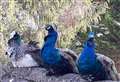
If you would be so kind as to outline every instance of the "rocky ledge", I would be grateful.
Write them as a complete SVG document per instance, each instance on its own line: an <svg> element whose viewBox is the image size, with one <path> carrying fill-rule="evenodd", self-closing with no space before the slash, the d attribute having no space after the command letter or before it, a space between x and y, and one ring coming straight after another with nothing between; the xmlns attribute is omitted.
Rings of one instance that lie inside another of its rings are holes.
<svg viewBox="0 0 120 82"><path fill-rule="evenodd" d="M53 76L46 76L46 72L48 72L43 68L36 67L32 68L14 68L11 64L7 65L4 65L0 64L0 82L87 82L87 81L81 78L80 75L76 74L68 74L61 76L57 77ZM116 82L114 81L102 81L105 82ZM99 80L98 82L100 82ZM120 82L119 80L118 82Z"/></svg>

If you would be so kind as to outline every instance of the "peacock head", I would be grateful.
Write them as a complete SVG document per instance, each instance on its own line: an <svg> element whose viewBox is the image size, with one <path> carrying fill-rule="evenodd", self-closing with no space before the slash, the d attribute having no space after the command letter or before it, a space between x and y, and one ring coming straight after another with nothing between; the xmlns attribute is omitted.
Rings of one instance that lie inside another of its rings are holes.
<svg viewBox="0 0 120 82"><path fill-rule="evenodd" d="M10 58L11 57L15 55L15 48L20 45L21 41L21 37L20 36L17 32L13 31L14 32L10 33L10 39L8 41L8 46L6 50L6 56L7 54Z"/></svg>
<svg viewBox="0 0 120 82"><path fill-rule="evenodd" d="M92 37L92 40L95 36L94 32L89 32L88 35L88 39L91 39Z"/></svg>
<svg viewBox="0 0 120 82"><path fill-rule="evenodd" d="M19 34L15 31L14 30L11 34L10 32L10 39L8 40L8 44L10 47L15 45L13 44L20 45L21 41L21 38Z"/></svg>
<svg viewBox="0 0 120 82"><path fill-rule="evenodd" d="M45 27L46 30L51 31L53 30L57 30L57 25L55 24L46 24Z"/></svg>
<svg viewBox="0 0 120 82"><path fill-rule="evenodd" d="M94 40L94 36L95 38L94 32L89 32L88 35L87 46L92 47L96 46L95 45Z"/></svg>

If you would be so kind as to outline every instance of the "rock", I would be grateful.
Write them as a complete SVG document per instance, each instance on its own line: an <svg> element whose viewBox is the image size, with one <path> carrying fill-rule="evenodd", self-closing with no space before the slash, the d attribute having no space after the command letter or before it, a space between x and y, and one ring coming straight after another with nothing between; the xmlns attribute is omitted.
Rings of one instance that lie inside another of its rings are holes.
<svg viewBox="0 0 120 82"><path fill-rule="evenodd" d="M82 79L80 75L78 74L67 74L58 78L60 79L67 80L69 82L88 82L86 80Z"/></svg>
<svg viewBox="0 0 120 82"><path fill-rule="evenodd" d="M48 72L43 68L38 67L30 68L15 68L10 66L4 65L1 70L2 71L5 73L1 75L1 81L4 82L86 82L86 81L82 79L79 75L75 74L65 74L67 75L57 77L53 76L46 76L46 72Z"/></svg>
<svg viewBox="0 0 120 82"><path fill-rule="evenodd" d="M5 73L2 69L2 67L3 67L1 63L0 64L0 80Z"/></svg>
<svg viewBox="0 0 120 82"><path fill-rule="evenodd" d="M0 82L87 82L86 80L82 79L80 75L78 74L66 74L62 76L57 77L53 76L46 76L46 72L48 72L43 68L38 67L26 68L15 68L10 65L4 65L4 66L0 64ZM118 81L96 81L99 82L120 82Z"/></svg>
<svg viewBox="0 0 120 82"><path fill-rule="evenodd" d="M43 80L47 79L46 76L46 70L42 68L32 68L32 69L31 73L27 76L26 75L26 79L33 80L36 82L41 82L39 81L44 82L40 80L45 79Z"/></svg>
<svg viewBox="0 0 120 82"><path fill-rule="evenodd" d="M14 68L14 72L13 70L11 74L12 77L23 78L30 75L28 74L31 74L32 70L32 68Z"/></svg>
<svg viewBox="0 0 120 82"><path fill-rule="evenodd" d="M30 82L30 81L22 79L21 79L9 78L11 79L5 79L1 81L3 82Z"/></svg>

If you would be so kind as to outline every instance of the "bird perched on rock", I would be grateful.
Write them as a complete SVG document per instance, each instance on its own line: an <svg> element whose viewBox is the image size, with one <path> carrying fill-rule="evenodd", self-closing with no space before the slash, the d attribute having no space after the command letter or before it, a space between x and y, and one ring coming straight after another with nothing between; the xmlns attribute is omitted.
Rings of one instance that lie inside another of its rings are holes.
<svg viewBox="0 0 120 82"><path fill-rule="evenodd" d="M48 24L47 24L45 28L48 32L48 34L44 39L44 44L42 49L41 50L41 56L43 60L43 61L45 64L47 69L49 70L48 75L62 75L67 73L71 73L78 72L77 68L75 64L76 57L73 55L73 53L66 51L69 53L65 53L67 52L63 49L60 49L55 47L58 35L58 34L55 29L55 26Z"/></svg>
<svg viewBox="0 0 120 82"><path fill-rule="evenodd" d="M26 67L41 66L42 64L42 62L40 58L39 57L40 55L39 54L41 50L40 49L37 44L38 44L38 42L32 41L31 41L28 43L24 43L21 41L21 37L17 32L13 31L10 35L10 39L8 41L8 47L6 51L6 55L8 55L14 67Z"/></svg>
<svg viewBox="0 0 120 82"><path fill-rule="evenodd" d="M95 32L90 32L88 35L88 39L86 41L83 49L82 52L81 52L77 62L77 67L78 65L79 72L83 77L84 78L90 81L102 80L106 80L107 78L107 77L104 66L102 64L97 58L97 56L95 50L94 34L94 33Z"/></svg>
<svg viewBox="0 0 120 82"><path fill-rule="evenodd" d="M81 54L80 52L80 55L77 61L77 65L79 69L81 75L86 79L86 78L91 81L98 80L112 80L116 81L120 80L120 78L119 73L118 73L116 68L115 65L114 61L110 58L104 55L99 53L95 53L95 49L94 51L95 47L94 38L94 33L92 32L90 32L88 36L88 38L86 42L85 43L84 49L83 50Z"/></svg>

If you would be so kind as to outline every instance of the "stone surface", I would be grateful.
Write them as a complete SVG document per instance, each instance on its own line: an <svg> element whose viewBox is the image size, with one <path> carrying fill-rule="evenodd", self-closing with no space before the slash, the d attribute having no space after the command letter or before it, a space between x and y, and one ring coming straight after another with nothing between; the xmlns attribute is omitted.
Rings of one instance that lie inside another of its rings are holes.
<svg viewBox="0 0 120 82"><path fill-rule="evenodd" d="M46 76L46 72L48 72L43 68L38 67L30 68L16 68L12 67L12 66L11 64L7 65L1 65L0 63L0 82L87 82L87 81L81 78L80 75L76 74L68 74L61 76L57 77L53 76ZM103 82L116 82L114 81L100 81ZM98 82L100 82L99 80Z"/></svg>

